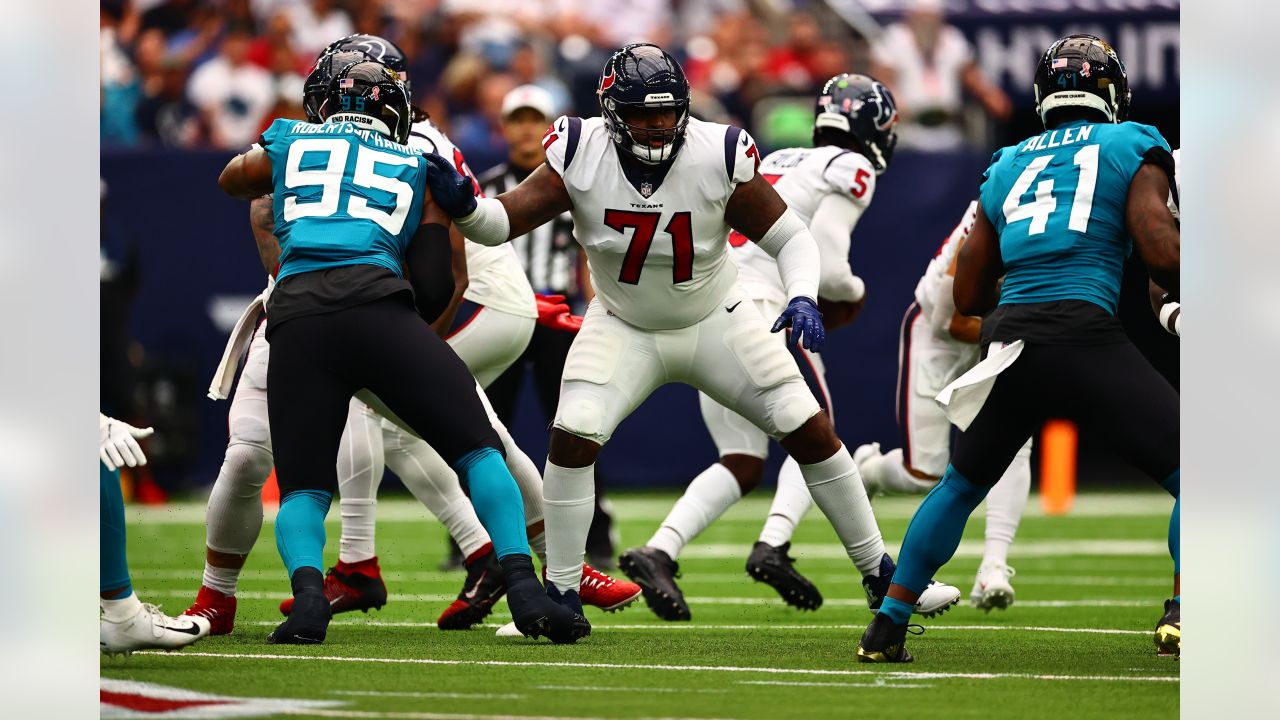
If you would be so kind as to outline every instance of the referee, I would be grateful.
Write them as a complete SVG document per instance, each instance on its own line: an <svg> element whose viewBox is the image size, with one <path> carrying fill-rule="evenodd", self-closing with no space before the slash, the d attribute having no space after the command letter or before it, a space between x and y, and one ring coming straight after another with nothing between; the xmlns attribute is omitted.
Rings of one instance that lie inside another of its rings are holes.
<svg viewBox="0 0 1280 720"><path fill-rule="evenodd" d="M507 93L501 109L502 130L509 147L507 162L500 164L481 176L479 180L485 197L494 197L515 187L545 161L542 139L555 114L553 98L549 92L535 85L523 85ZM566 212L556 219L510 241L516 252L535 292L540 295L558 295L569 299L570 304L588 303L594 295L580 247L574 238L571 215ZM558 405L561 376L575 334L538 324L524 353L485 390L499 418L510 427L514 417L517 398L527 370L531 371L543 416L549 426ZM607 569L615 567L611 517L608 511L601 474L596 472L596 507L586 546L589 563Z"/></svg>

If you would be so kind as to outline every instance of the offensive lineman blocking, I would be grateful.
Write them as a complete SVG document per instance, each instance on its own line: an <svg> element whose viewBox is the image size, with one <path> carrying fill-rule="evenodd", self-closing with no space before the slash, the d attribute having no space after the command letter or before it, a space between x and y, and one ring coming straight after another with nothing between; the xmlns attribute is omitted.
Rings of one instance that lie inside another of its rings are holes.
<svg viewBox="0 0 1280 720"><path fill-rule="evenodd" d="M777 259L789 301L772 330L791 326L791 343L820 350L825 335L816 301L820 275L818 248L806 227L756 171L760 155L752 139L741 129L688 118L688 84L676 60L653 44L622 47L607 63L599 87L603 118L558 118L546 138L547 162L516 188L493 199L475 200L469 183L437 155L427 159L442 172L430 176L432 195L469 239L495 246L570 209L597 291L567 362L545 475L549 595L570 609L577 608L586 532L592 516L594 462L617 425L657 387L671 381L687 382L748 418L795 457L815 501L831 521L854 565L868 578L875 605L887 587L884 545L855 465L785 349L769 336L764 319L738 286L724 239L732 226Z"/></svg>

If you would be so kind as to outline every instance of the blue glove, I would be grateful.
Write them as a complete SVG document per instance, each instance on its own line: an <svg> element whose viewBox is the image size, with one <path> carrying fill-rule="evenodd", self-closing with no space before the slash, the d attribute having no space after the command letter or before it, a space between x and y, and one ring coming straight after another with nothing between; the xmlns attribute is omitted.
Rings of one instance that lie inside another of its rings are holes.
<svg viewBox="0 0 1280 720"><path fill-rule="evenodd" d="M773 326L771 332L777 333L785 328L791 329L788 343L793 349L799 342L805 349L819 353L825 341L825 331L822 321L822 315L813 299L804 296L800 296L792 299Z"/></svg>
<svg viewBox="0 0 1280 720"><path fill-rule="evenodd" d="M464 217L474 212L477 206L474 184L471 179L459 173L447 159L435 153L424 153L428 166L427 184L434 202L450 216L454 218Z"/></svg>

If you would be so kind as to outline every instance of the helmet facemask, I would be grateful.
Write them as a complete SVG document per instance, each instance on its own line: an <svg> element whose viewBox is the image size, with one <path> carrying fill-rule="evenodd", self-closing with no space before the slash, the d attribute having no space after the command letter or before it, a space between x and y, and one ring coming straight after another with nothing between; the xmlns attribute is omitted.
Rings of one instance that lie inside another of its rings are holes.
<svg viewBox="0 0 1280 720"><path fill-rule="evenodd" d="M678 101L670 98L670 93L650 94L644 104L624 104L607 97L602 99L602 110L613 141L628 150L637 160L650 165L657 165L672 159L682 144L689 119L689 100ZM625 116L635 117L636 113L670 108L675 113L675 124L668 128L655 128L629 123Z"/></svg>

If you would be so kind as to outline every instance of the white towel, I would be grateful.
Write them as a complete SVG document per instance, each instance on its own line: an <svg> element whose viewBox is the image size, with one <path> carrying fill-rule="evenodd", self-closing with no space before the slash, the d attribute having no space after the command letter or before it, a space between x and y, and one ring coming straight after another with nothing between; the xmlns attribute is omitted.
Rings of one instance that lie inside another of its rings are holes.
<svg viewBox="0 0 1280 720"><path fill-rule="evenodd" d="M1024 346L1023 340L1017 340L1010 343L993 344L987 357L944 388L934 399L942 408L950 421L962 431L967 430L987 399L998 375L1012 365L1019 356Z"/></svg>
<svg viewBox="0 0 1280 720"><path fill-rule="evenodd" d="M208 391L208 397L215 400L227 399L233 386L236 372L241 357L252 340L256 328L259 315L264 311L266 299L270 294L271 284L267 289L253 300L239 318L232 331Z"/></svg>

